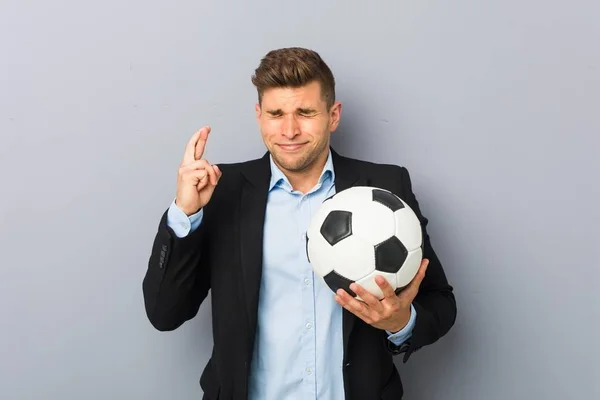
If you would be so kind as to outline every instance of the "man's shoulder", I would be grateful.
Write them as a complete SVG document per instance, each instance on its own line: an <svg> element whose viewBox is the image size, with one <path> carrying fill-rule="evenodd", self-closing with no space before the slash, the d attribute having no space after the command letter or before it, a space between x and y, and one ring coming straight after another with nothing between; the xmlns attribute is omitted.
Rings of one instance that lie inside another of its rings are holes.
<svg viewBox="0 0 600 400"><path fill-rule="evenodd" d="M339 160L344 164L352 166L351 167L368 176L397 176L405 175L407 172L407 168L400 164L381 162L360 158L338 155Z"/></svg>
<svg viewBox="0 0 600 400"><path fill-rule="evenodd" d="M240 172L257 165L261 164L261 162L264 162L264 157L257 157L259 158L254 158L237 161L223 162L217 163L220 169L231 171L238 171Z"/></svg>
<svg viewBox="0 0 600 400"><path fill-rule="evenodd" d="M239 175L241 173L252 171L263 168L267 165L268 167L268 161L265 154L260 157L236 161L224 162L220 162L216 164L221 170L224 177L226 172L231 176Z"/></svg>
<svg viewBox="0 0 600 400"><path fill-rule="evenodd" d="M222 172L222 175L218 185L220 192L227 192L240 189L246 181L254 185L262 183L268 179L270 175L270 169L268 157L268 152L260 157L230 162L220 162L216 164Z"/></svg>
<svg viewBox="0 0 600 400"><path fill-rule="evenodd" d="M388 189L398 194L406 193L412 191L412 184L410 175L407 167L401 164L396 164L388 162L379 162L362 158L358 158L338 155L339 164L342 168L354 170L356 175L362 178L362 182L368 182L370 185Z"/></svg>
<svg viewBox="0 0 600 400"><path fill-rule="evenodd" d="M229 209L240 199L239 192L248 183L255 184L257 180L261 181L269 178L269 175L265 175L265 165L268 170L268 158L266 164L264 156L263 157L230 162L215 162L222 173L221 177L217 185L207 208L205 214L214 213L216 209Z"/></svg>

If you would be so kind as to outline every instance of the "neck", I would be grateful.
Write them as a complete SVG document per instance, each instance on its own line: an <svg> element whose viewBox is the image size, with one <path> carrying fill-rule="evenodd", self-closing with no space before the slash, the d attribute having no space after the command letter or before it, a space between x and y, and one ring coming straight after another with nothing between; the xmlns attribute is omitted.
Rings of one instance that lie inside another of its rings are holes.
<svg viewBox="0 0 600 400"><path fill-rule="evenodd" d="M306 193L312 189L317 184L327 160L328 155L328 151L325 151L307 168L305 170L293 172L288 170L284 172L294 190L300 191L302 193Z"/></svg>

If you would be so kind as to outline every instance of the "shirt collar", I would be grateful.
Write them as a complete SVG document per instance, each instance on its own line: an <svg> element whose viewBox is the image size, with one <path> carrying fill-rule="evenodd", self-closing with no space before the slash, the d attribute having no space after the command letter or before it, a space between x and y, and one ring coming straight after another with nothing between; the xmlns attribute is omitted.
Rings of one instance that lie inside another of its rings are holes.
<svg viewBox="0 0 600 400"><path fill-rule="evenodd" d="M271 172L271 177L269 185L269 192L275 187L279 187L285 184L291 191L291 185L289 181L285 175L280 169L274 162L272 155L269 155L270 166ZM329 150L327 159L319 179L318 185L322 185L323 182L329 178L333 182L335 178L335 174L333 166L332 154Z"/></svg>

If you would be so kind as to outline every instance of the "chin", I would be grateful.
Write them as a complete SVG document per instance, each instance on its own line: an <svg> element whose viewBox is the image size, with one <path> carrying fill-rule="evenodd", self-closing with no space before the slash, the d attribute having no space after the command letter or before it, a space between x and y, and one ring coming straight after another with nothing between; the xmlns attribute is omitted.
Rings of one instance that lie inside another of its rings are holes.
<svg viewBox="0 0 600 400"><path fill-rule="evenodd" d="M298 154L294 155L284 153L284 154L279 153L274 155L275 159L280 166L289 171L296 172L301 171L307 167L306 163L307 161L306 156Z"/></svg>

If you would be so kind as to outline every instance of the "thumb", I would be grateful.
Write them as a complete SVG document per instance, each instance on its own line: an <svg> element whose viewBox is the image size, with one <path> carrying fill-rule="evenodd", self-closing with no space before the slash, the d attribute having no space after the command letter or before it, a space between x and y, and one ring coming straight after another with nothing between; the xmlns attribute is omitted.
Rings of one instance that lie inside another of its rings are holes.
<svg viewBox="0 0 600 400"><path fill-rule="evenodd" d="M216 175L216 183L218 183L222 175L222 172L216 164L212 166L214 171Z"/></svg>
<svg viewBox="0 0 600 400"><path fill-rule="evenodd" d="M418 290L418 288L421 284L425 276L427 268L429 264L429 260L425 258L421 261L421 265L415 277L411 283L411 285L414 285Z"/></svg>
<svg viewBox="0 0 600 400"><path fill-rule="evenodd" d="M405 289L400 292L399 297L407 297L411 299L411 300L415 297L419 290L419 288L425 276L425 275L429 261L428 259L423 259L419 268L415 276Z"/></svg>

